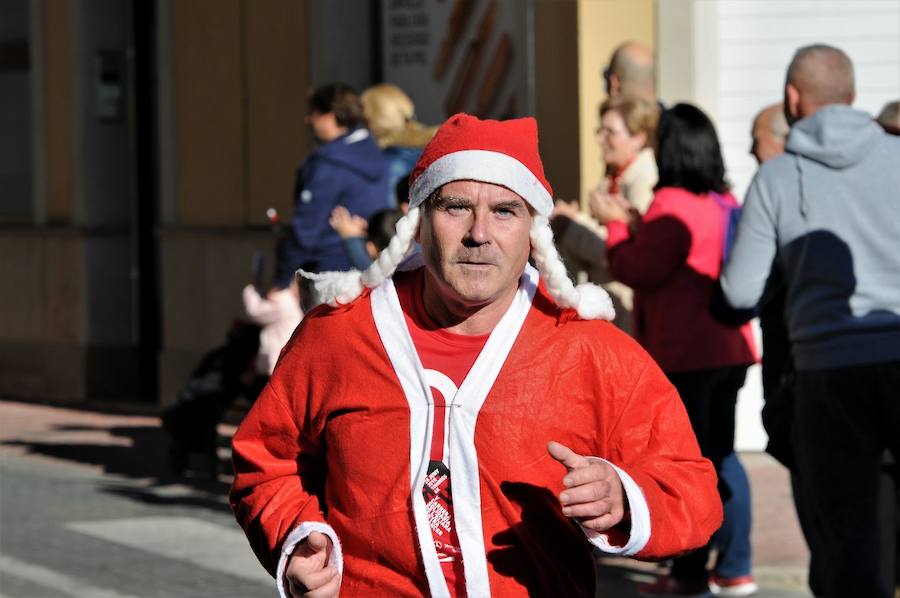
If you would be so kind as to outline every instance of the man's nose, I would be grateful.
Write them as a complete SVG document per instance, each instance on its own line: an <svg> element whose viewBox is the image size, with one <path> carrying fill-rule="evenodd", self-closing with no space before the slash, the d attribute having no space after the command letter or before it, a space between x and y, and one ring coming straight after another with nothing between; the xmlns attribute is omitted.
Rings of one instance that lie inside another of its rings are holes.
<svg viewBox="0 0 900 598"><path fill-rule="evenodd" d="M490 241L489 218L489 214L479 210L475 210L472 217L468 237L473 244L480 245L486 244Z"/></svg>

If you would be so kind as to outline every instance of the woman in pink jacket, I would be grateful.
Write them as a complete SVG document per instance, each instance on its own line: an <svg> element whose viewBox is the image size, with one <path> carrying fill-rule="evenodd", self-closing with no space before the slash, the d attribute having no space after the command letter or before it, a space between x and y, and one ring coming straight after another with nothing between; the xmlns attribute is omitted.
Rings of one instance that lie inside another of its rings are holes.
<svg viewBox="0 0 900 598"><path fill-rule="evenodd" d="M713 124L699 108L681 103L663 113L658 126L656 158L660 175L653 201L644 217L614 196L596 196L591 203L595 218L608 225L607 256L612 276L634 289L634 317L636 337L662 368L683 399L703 454L712 461L720 477L719 490L726 508L719 557L711 578L706 568L710 545L676 560L670 576L642 589L647 594L692 595L708 592L710 584L724 595L750 595L757 589L750 575L750 504L746 476L734 452L734 418L737 394L744 382L747 367L758 359L750 326L732 327L718 323L708 309L719 274L728 240L730 215L739 205L728 190L721 150Z"/></svg>

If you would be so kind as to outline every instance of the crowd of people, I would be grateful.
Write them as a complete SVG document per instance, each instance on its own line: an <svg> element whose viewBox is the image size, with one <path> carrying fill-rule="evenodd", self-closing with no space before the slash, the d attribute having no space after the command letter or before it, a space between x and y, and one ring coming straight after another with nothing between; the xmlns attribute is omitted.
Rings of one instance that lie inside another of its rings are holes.
<svg viewBox="0 0 900 598"><path fill-rule="evenodd" d="M359 94L344 84L326 85L310 94L307 120L319 144L298 169L293 214L278 243L276 272L268 294L245 288L246 312L262 324L260 369L272 377L235 436L232 506L260 561L272 573L282 596L385 595L594 595L592 551L671 561L668 573L639 589L649 596L749 596L759 591L752 574L750 484L734 447L736 399L750 365L762 361L768 451L789 468L798 517L811 553L809 585L814 595L893 597L896 582L895 481L892 471L900 430L900 112L894 101L875 119L856 108L853 65L841 49L819 44L799 48L787 68L784 98L762 109L751 125L752 153L761 166L742 202L731 192L717 131L710 117L694 104L663 105L656 96L653 51L633 41L616 48L603 75L608 96L598 107L596 132L607 174L581 203L555 198L540 161L535 120L488 121L457 114L438 128L419 124L410 97L395 85L379 84ZM749 323L759 316L763 346L758 349Z"/></svg>

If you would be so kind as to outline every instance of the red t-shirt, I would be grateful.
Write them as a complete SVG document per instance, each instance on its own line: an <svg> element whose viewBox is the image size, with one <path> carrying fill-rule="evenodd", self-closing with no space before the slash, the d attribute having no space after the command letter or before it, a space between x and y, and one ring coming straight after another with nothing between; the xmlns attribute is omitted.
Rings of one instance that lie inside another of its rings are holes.
<svg viewBox="0 0 900 598"><path fill-rule="evenodd" d="M394 277L398 295L413 342L421 362L434 399L434 418L428 472L423 490L428 517L437 554L451 595L461 597L466 595L462 556L454 526L450 478L449 452L446 443L449 422L447 405L452 402L457 391L486 343L489 335L469 336L451 333L443 329L427 315L422 298L424 271L420 269L410 273L400 273Z"/></svg>

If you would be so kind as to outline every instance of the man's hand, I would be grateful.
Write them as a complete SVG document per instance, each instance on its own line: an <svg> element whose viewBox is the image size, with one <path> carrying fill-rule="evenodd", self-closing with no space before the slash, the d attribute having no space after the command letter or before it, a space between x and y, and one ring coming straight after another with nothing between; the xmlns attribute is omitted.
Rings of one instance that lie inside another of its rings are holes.
<svg viewBox="0 0 900 598"><path fill-rule="evenodd" d="M288 596L295 598L325 598L338 597L341 578L336 568L327 564L332 550L332 540L324 534L317 532L312 532L305 540L296 546L288 562L285 572L285 586Z"/></svg>
<svg viewBox="0 0 900 598"><path fill-rule="evenodd" d="M625 514L625 502L623 486L616 471L607 463L588 459L556 441L550 441L547 448L550 455L566 467L567 472L563 480L564 489L559 496L563 514L577 519L583 527L600 532L607 530L621 522Z"/></svg>

